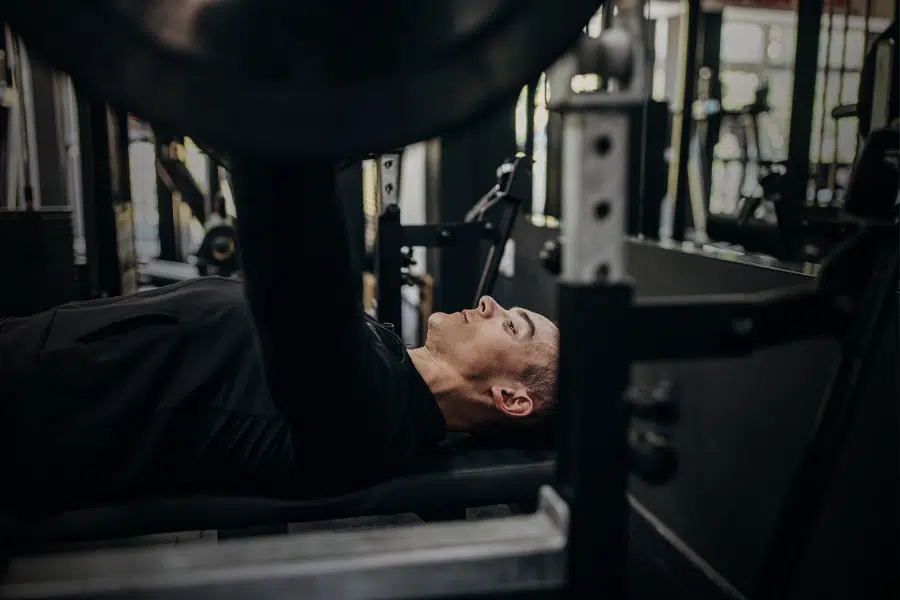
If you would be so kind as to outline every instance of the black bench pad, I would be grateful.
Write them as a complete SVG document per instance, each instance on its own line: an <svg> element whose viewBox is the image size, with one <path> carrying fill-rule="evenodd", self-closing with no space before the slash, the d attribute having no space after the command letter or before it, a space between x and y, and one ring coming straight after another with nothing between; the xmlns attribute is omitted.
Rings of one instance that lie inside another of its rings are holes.
<svg viewBox="0 0 900 600"><path fill-rule="evenodd" d="M458 448L429 457L403 475L373 487L339 497L306 501L295 501L260 498L205 496L141 499L113 505L72 511L34 522L18 523L15 537L29 544L83 542L187 531L234 530L271 525L375 515L457 510L471 507L532 501L540 486L551 482L555 469L552 452L542 450Z"/></svg>

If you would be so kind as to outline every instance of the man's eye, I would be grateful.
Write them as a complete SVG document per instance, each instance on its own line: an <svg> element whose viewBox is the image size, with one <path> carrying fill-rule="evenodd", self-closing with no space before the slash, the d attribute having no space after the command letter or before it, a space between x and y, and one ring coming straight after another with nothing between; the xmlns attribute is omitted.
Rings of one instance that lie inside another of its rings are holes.
<svg viewBox="0 0 900 600"><path fill-rule="evenodd" d="M508 326L514 335L515 333L516 335L516 328L513 322L511 321L507 321Z"/></svg>

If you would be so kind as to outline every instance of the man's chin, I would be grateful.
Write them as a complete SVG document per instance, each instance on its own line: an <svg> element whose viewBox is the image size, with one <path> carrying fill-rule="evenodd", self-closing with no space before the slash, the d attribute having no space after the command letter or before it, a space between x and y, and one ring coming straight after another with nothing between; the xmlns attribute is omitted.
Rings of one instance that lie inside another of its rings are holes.
<svg viewBox="0 0 900 600"><path fill-rule="evenodd" d="M441 329L448 316L446 313L433 313L428 317L426 336L425 334L424 346L430 350L434 351L436 348L436 343L440 336Z"/></svg>
<svg viewBox="0 0 900 600"><path fill-rule="evenodd" d="M439 326L446 321L449 316L447 313L439 312L435 312L430 315L428 319L428 323L429 329Z"/></svg>

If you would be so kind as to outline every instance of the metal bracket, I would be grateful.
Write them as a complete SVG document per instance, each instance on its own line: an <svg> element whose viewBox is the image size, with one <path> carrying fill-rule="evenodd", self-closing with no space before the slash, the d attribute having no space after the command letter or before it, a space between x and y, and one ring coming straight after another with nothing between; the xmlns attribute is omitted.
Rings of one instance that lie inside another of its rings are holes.
<svg viewBox="0 0 900 600"><path fill-rule="evenodd" d="M379 156L378 161L378 173L379 193L380 209L382 210L387 206L393 204L398 204L399 200L400 166L400 160L401 156L398 152L397 154L384 154Z"/></svg>
<svg viewBox="0 0 900 600"><path fill-rule="evenodd" d="M625 278L625 226L628 194L627 183L629 147L629 120L628 115L607 111L592 113L582 112L565 114L563 133L563 234L562 277L566 282L591 284L598 281L617 282Z"/></svg>

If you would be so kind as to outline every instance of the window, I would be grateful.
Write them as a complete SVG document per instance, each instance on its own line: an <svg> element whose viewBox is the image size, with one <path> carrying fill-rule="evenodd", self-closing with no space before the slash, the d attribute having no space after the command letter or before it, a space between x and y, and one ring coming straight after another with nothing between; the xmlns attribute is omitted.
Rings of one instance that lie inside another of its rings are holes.
<svg viewBox="0 0 900 600"><path fill-rule="evenodd" d="M825 88L826 79L821 71L816 82L816 100L813 117L813 126L810 149L810 160L817 163L831 163L837 149L837 162L847 164L852 163L856 148L856 135L858 124L855 118L844 119L837 123L831 117L831 112L837 105L856 102L860 77L859 73L845 73L842 81L839 73L829 73L827 80L827 94Z"/></svg>
<svg viewBox="0 0 900 600"><path fill-rule="evenodd" d="M796 41L796 20L789 22L783 11L752 10L726 8L723 13L721 72L724 108L735 110L751 102L757 86L765 80L769 83L770 112L759 119L760 153L764 160L782 160L786 158L790 125L793 87L793 65ZM809 159L814 162L829 163L836 157L840 166L852 163L856 149L857 124L855 119L845 119L838 123L831 119L831 110L839 104L856 103L860 73L868 41L886 27L887 20L872 18L869 23L870 33L866 33L862 19L852 17L845 32L843 14L836 14L829 20L827 15L823 18L820 36L819 59L820 72L817 81ZM729 164L737 145L737 138L724 128L715 151L710 203L711 210L728 209L737 203L737 195L745 183L741 182L739 170ZM830 66L826 96L824 71L827 62ZM844 67L843 77L838 71L843 61ZM748 180L746 189L753 183Z"/></svg>
<svg viewBox="0 0 900 600"><path fill-rule="evenodd" d="M846 67L852 69L860 69L862 68L867 45L865 40L866 36L862 29L850 29L847 33Z"/></svg>
<svg viewBox="0 0 900 600"><path fill-rule="evenodd" d="M779 26L773 26L769 28L769 40L767 48L767 58L769 63L775 65L789 65L793 64L795 49L795 31L793 27Z"/></svg>
<svg viewBox="0 0 900 600"><path fill-rule="evenodd" d="M721 51L721 62L736 63L760 63L764 61L765 31L761 25L754 23L723 22L722 30Z"/></svg>
<svg viewBox="0 0 900 600"><path fill-rule="evenodd" d="M760 84L760 77L755 73L750 73L742 71L723 71L720 76L722 84L722 102L723 108L730 110L737 110L753 102L756 91Z"/></svg>

